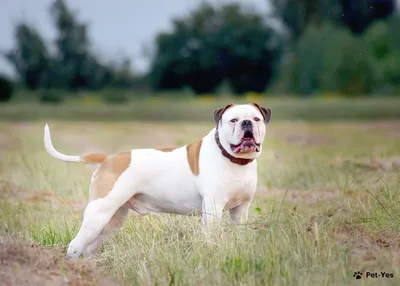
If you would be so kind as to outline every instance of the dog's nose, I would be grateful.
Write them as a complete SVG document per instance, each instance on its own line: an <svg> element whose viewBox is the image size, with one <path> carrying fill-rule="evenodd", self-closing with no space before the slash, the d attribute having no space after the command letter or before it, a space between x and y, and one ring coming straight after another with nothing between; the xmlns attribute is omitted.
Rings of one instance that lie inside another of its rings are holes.
<svg viewBox="0 0 400 286"><path fill-rule="evenodd" d="M251 128L252 126L252 122L249 120L243 120L241 124L241 127L244 128Z"/></svg>

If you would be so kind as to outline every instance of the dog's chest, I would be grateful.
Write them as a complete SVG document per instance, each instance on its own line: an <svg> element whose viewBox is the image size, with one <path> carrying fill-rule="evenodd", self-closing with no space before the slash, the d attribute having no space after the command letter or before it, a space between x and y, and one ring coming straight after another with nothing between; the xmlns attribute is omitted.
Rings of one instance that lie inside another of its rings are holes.
<svg viewBox="0 0 400 286"><path fill-rule="evenodd" d="M220 174L218 181L216 183L218 187L216 188L214 196L225 202L225 210L229 210L235 207L244 203L252 200L256 189L257 181L257 174L253 168L245 170L242 168L237 168L237 170L234 169L229 172L224 172L224 175Z"/></svg>
<svg viewBox="0 0 400 286"><path fill-rule="evenodd" d="M232 181L225 189L225 202L226 200L225 210L229 210L244 203L252 200L255 192L256 186L256 180L252 178L247 180L240 180Z"/></svg>

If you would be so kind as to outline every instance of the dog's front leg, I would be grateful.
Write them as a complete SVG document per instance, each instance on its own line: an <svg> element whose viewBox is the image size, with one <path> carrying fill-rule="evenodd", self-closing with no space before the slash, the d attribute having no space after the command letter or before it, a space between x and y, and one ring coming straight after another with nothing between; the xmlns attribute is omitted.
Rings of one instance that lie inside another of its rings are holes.
<svg viewBox="0 0 400 286"><path fill-rule="evenodd" d="M231 223L236 224L240 224L245 223L248 219L248 213L251 202L252 201L248 201L230 210L230 215Z"/></svg>
<svg viewBox="0 0 400 286"><path fill-rule="evenodd" d="M203 197L202 208L202 222L203 226L214 225L218 225L222 218L223 211L225 204L217 201L212 197L205 197L204 199Z"/></svg>

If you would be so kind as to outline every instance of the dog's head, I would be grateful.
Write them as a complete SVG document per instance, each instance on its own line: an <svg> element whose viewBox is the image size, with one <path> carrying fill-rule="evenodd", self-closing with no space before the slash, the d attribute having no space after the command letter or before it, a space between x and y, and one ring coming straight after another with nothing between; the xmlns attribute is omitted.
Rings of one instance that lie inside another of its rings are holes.
<svg viewBox="0 0 400 286"><path fill-rule="evenodd" d="M225 150L231 155L237 158L249 159L253 159L259 156L262 150L262 145L266 132L266 126L269 122L271 118L271 111L269 108L261 107L257 103L238 105L230 104L223 108L214 111L214 118L219 134L220 141Z"/></svg>

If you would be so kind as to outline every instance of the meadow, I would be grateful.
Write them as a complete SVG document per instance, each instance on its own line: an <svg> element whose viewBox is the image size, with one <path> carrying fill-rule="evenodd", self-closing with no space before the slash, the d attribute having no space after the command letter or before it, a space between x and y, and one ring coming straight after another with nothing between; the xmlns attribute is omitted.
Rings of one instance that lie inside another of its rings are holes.
<svg viewBox="0 0 400 286"><path fill-rule="evenodd" d="M230 99L189 99L176 102L168 98L133 101L127 104L107 106L95 101L76 103L77 99L58 106L19 102L0 105L0 285L400 285L400 99L390 98L352 99L322 98L293 99L277 98L258 98ZM111 153L134 148L176 146L192 142L204 135L213 127L212 111L230 101L238 102L255 100L272 108L272 119L268 127L262 155L258 161L258 188L247 223L239 226L230 225L226 213L220 230L207 240L201 230L200 218L169 215L151 215L140 217L132 212L120 232L107 243L96 257L73 262L63 259L67 246L79 229L86 201L93 166L60 162L49 156L43 147L43 126L49 122L55 147L63 153L78 154L97 151ZM356 271L362 272L361 279L354 277Z"/></svg>

